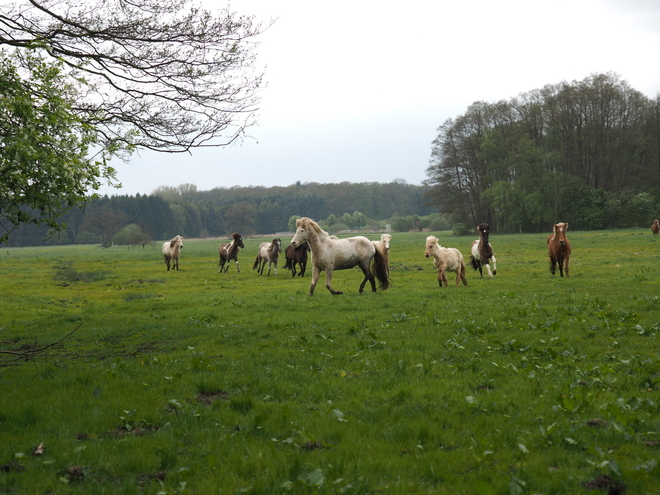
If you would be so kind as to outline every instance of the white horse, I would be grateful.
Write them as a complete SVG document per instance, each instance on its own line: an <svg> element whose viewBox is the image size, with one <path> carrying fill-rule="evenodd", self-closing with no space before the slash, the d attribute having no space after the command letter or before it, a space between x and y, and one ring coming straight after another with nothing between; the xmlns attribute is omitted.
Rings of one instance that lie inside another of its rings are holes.
<svg viewBox="0 0 660 495"><path fill-rule="evenodd" d="M391 234L384 233L386 234L381 234L381 240L372 241L376 249L383 257L385 261L386 266L388 275L389 275L389 252L390 248Z"/></svg>
<svg viewBox="0 0 660 495"><path fill-rule="evenodd" d="M372 241L362 236L340 239L327 233L315 222L304 216L296 221L297 230L290 243L295 246L300 245L307 241L311 247L313 271L309 295L312 296L322 270L326 272L326 287L334 296L343 292L334 290L331 285L333 271L352 268L357 266L362 270L364 277L359 289L361 294L368 280L371 284L372 291L376 292L375 278L378 278L381 290L389 288L390 283L383 257L376 249Z"/></svg>
<svg viewBox="0 0 660 495"><path fill-rule="evenodd" d="M164 256L164 261L167 266L167 270L170 271L170 262L172 262L172 269L179 270L179 259L180 251L183 247L183 236L177 235L169 241L166 241L162 246L162 252Z"/></svg>
<svg viewBox="0 0 660 495"><path fill-rule="evenodd" d="M479 239L472 242L471 247L471 255L469 259L471 265L474 270L479 270L481 276L483 277L482 267L485 266L489 277L493 278L497 271L496 266L496 259L493 252L492 246L489 242L489 224L483 223L476 227L476 229L479 234ZM491 273L491 263L493 268Z"/></svg>
<svg viewBox="0 0 660 495"><path fill-rule="evenodd" d="M271 271L271 265L274 265L274 275L278 274L277 266L279 255L282 251L281 244L281 239L277 238L270 242L271 243L265 242L261 243L258 249L258 252L252 269L256 269L261 276L267 263L268 265L268 271L267 276L269 276Z"/></svg>
<svg viewBox="0 0 660 495"><path fill-rule="evenodd" d="M425 257L428 258L432 256L434 259L434 264L438 271L438 282L440 287L449 285L445 273L447 271L456 273L456 286L459 287L461 279L464 285L468 285L465 276L466 266L462 255L458 249L452 248L444 248L438 244L438 239L434 236L428 236L426 242Z"/></svg>

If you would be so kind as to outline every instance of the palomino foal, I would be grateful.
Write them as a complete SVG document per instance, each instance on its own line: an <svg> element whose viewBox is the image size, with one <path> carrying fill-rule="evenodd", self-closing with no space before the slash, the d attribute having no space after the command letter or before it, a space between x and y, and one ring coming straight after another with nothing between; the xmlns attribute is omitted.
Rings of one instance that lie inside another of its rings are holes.
<svg viewBox="0 0 660 495"><path fill-rule="evenodd" d="M447 271L456 272L456 287L459 287L461 279L464 285L468 285L465 275L466 268L463 256L458 249L452 248L446 248L439 245L438 240L435 236L428 236L426 242L425 257L428 258L432 256L434 260L434 264L438 271L438 282L440 287L448 285L446 274Z"/></svg>
<svg viewBox="0 0 660 495"><path fill-rule="evenodd" d="M556 266L558 266L561 278L566 272L566 277L569 277L569 259L571 252L571 245L565 235L566 231L568 228L568 223L558 223L553 226L553 234L548 237L547 241L550 260L550 272L554 275L556 270Z"/></svg>

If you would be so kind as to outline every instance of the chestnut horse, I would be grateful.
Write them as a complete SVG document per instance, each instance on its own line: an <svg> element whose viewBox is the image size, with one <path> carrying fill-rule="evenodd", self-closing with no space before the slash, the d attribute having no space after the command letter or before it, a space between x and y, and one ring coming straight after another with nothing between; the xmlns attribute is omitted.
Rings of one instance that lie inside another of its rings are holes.
<svg viewBox="0 0 660 495"><path fill-rule="evenodd" d="M376 290L375 278L378 278L381 290L389 289L390 282L382 255L375 248L372 241L362 236L340 239L327 233L316 222L304 216L296 221L297 230L290 243L295 246L302 245L305 241L309 242L312 255L313 269L309 295L312 296L322 270L326 272L326 287L334 296L343 293L332 288L332 279L333 271L347 269L357 266L363 271L364 278L358 290L361 294L368 280L374 293Z"/></svg>
<svg viewBox="0 0 660 495"><path fill-rule="evenodd" d="M268 271L267 276L269 276L271 271L271 266L274 265L274 274L278 275L277 264L279 255L282 251L280 238L275 238L270 243L264 242L260 244L256 258L252 268L257 270L260 275L263 275L264 268L268 263Z"/></svg>
<svg viewBox="0 0 660 495"><path fill-rule="evenodd" d="M304 244L298 246L290 245L285 248L285 257L286 261L283 268L290 269L292 273L292 277L296 277L296 264L298 264L300 269L299 276L303 277L306 270L308 255L310 249L308 241L303 243Z"/></svg>
<svg viewBox="0 0 660 495"><path fill-rule="evenodd" d="M655 236L656 235L660 232L660 220L656 219L651 227L652 232Z"/></svg>
<svg viewBox="0 0 660 495"><path fill-rule="evenodd" d="M479 239L472 242L471 247L471 255L469 259L471 265L474 270L479 270L481 277L483 277L482 267L485 265L489 276L491 279L496 273L496 259L494 256L492 247L489 241L489 223L483 223L476 227L476 229L479 235ZM491 261L493 269L491 273L490 265Z"/></svg>
<svg viewBox="0 0 660 495"><path fill-rule="evenodd" d="M172 262L172 269L179 270L179 259L180 251L183 247L183 236L177 235L169 241L166 241L162 246L162 252L164 256L164 261L167 267L168 272L170 269L170 262Z"/></svg>
<svg viewBox="0 0 660 495"><path fill-rule="evenodd" d="M426 240L425 258L433 257L435 266L438 271L438 282L441 287L448 285L446 271L456 272L456 287L460 286L460 280L464 285L468 285L465 275L466 269L463 256L459 250L454 248L446 248L439 245L438 240L435 236L428 236Z"/></svg>
<svg viewBox="0 0 660 495"><path fill-rule="evenodd" d="M550 260L550 271L554 276L556 269L557 265L562 278L565 270L566 277L569 277L569 259L571 252L571 244L565 236L566 231L568 228L568 223L558 223L553 226L553 234L548 237L547 241Z"/></svg>
<svg viewBox="0 0 660 495"><path fill-rule="evenodd" d="M237 272L240 273L240 268L238 258L238 254L241 248L244 248L244 246L241 235L237 233L233 233L231 243L223 244L219 247L219 259L220 273L227 273L229 266L229 261L234 260L237 268Z"/></svg>

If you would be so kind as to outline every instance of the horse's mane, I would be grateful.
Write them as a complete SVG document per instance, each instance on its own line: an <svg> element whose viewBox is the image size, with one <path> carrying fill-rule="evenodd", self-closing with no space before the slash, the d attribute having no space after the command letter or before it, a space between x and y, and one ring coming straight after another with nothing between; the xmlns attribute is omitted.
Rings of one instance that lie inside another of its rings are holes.
<svg viewBox="0 0 660 495"><path fill-rule="evenodd" d="M303 217L299 219L298 219L296 225L297 223L297 226L301 225L305 225L306 226L316 234L319 235L323 233L327 233L313 220L307 217Z"/></svg>

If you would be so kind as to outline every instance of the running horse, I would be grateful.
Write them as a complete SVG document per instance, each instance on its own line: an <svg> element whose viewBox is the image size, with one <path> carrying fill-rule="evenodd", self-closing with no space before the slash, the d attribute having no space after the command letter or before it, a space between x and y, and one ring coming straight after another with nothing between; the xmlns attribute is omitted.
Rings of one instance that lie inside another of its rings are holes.
<svg viewBox="0 0 660 495"><path fill-rule="evenodd" d="M548 237L547 241L550 260L550 271L554 276L556 269L557 265L562 278L565 270L566 277L569 277L569 259L571 252L571 245L565 235L566 231L568 228L568 223L558 223L553 226L553 234Z"/></svg>
<svg viewBox="0 0 660 495"><path fill-rule="evenodd" d="M364 278L359 288L359 292L363 293L367 280L371 284L372 292L376 292L376 286L375 279L378 279L381 290L388 290L390 283L383 257L375 248L372 241L363 236L359 236L342 239L330 235L321 228L318 224L308 217L303 217L296 220L297 231L291 241L292 246L302 245L306 240L309 244L312 254L312 261L313 269L309 295L312 296L322 270L326 272L325 283L327 289L335 296L343 293L332 288L332 276L334 271L348 269L358 266L364 274Z"/></svg>
<svg viewBox="0 0 660 495"><path fill-rule="evenodd" d="M286 261L284 267L286 269L290 269L292 273L292 277L295 277L297 273L296 268L296 264L299 266L300 270L298 274L301 278L305 274L308 256L310 249L308 241L303 243L304 244L298 246L290 245L285 248L285 257Z"/></svg>
<svg viewBox="0 0 660 495"><path fill-rule="evenodd" d="M479 270L481 277L483 277L483 272L482 267L485 266L489 276L491 279L496 273L496 259L493 253L492 245L489 242L489 230L490 228L488 223L481 223L476 229L479 235L479 239L472 242L471 247L471 255L469 259L470 264L475 271ZM492 261L492 273L490 265Z"/></svg>
<svg viewBox="0 0 660 495"><path fill-rule="evenodd" d="M166 241L162 246L162 252L164 257L164 261L167 267L168 272L170 269L170 264L172 264L172 269L179 270L179 261L180 251L183 247L183 238L181 235L177 235L169 241Z"/></svg>
<svg viewBox="0 0 660 495"><path fill-rule="evenodd" d="M275 238L270 243L264 242L260 244L256 258L252 268L256 270L262 276L267 263L268 265L268 271L267 276L269 276L271 271L271 266L274 265L274 273L276 276L278 272L277 265L279 255L282 251L280 238Z"/></svg>
<svg viewBox="0 0 660 495"><path fill-rule="evenodd" d="M238 258L238 254L241 248L244 248L244 246L241 235L237 233L233 233L231 243L223 244L219 247L219 259L220 273L227 273L229 266L229 261L234 260L237 268L237 272L240 273L240 268Z"/></svg>
<svg viewBox="0 0 660 495"><path fill-rule="evenodd" d="M447 271L456 273L456 287L460 286L461 279L464 285L468 285L465 275L466 267L463 256L459 250L455 248L446 248L439 245L438 239L434 236L428 236L426 240L425 253L425 258L433 257L434 264L438 272L437 278L439 287L448 286L448 281L446 275Z"/></svg>

